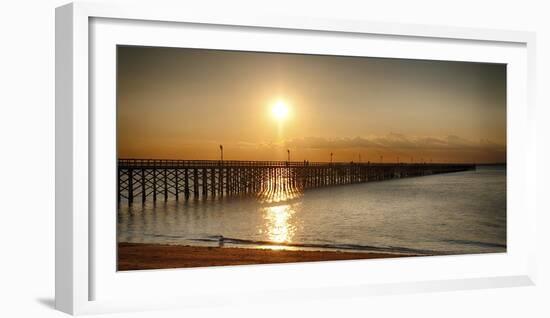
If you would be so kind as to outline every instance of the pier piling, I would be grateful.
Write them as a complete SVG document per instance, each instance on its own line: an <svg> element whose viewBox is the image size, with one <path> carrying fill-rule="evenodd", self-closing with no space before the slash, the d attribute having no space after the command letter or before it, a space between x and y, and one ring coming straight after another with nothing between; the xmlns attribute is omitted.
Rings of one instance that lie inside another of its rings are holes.
<svg viewBox="0 0 550 318"><path fill-rule="evenodd" d="M409 177L474 170L476 166L472 164L402 163L395 164L389 163L321 163L278 161L231 161L187 160L162 160L118 159L117 191L118 202L124 201L131 205L138 196L143 204L148 200L156 201L159 194L163 194L165 202L172 198L178 201L182 190L184 200L189 200L192 194L194 199L202 199L248 195L258 196L285 193L298 193L309 189Z"/></svg>

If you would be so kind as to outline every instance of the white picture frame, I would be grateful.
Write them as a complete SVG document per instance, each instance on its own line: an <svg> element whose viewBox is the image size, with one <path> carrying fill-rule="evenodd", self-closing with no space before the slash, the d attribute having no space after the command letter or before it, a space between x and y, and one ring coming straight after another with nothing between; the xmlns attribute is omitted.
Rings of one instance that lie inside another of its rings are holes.
<svg viewBox="0 0 550 318"><path fill-rule="evenodd" d="M534 56L535 34L528 32L489 30L360 21L304 19L281 16L226 15L192 10L182 5L159 7L139 3L131 6L111 4L73 3L56 9L56 308L67 313L79 314L205 305L235 303L246 301L264 302L403 293L419 291L435 291L497 287L525 286L535 283L535 165L526 164L536 151L533 94L535 61ZM116 128L114 122L114 48L119 44L215 48L268 51L334 54L508 63L508 252L503 254L452 256L267 265L129 272L117 273L113 263L116 258L115 214L93 212L115 209L114 200L109 196L111 171L115 164L112 154ZM94 235L101 228L105 235ZM335 272L343 275L327 275Z"/></svg>

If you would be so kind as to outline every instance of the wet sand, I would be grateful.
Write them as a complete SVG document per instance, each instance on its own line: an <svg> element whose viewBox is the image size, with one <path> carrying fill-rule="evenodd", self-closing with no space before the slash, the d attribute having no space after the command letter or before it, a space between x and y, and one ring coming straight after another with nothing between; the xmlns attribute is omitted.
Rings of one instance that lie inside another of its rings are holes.
<svg viewBox="0 0 550 318"><path fill-rule="evenodd" d="M275 263L308 262L338 260L365 259L401 257L406 255L384 253L358 252L320 251L297 251L262 249L254 249L219 247L201 247L155 244L127 243L118 243L118 262L117 266L119 271L130 270L179 268L234 265L265 264Z"/></svg>

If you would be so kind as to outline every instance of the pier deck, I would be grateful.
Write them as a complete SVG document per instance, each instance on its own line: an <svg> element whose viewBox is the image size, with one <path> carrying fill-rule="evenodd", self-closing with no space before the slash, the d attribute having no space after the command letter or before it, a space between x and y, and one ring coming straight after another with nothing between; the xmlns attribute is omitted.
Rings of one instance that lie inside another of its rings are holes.
<svg viewBox="0 0 550 318"><path fill-rule="evenodd" d="M183 160L118 159L118 202L132 203L138 201L175 199L176 200L202 199L229 196L253 195L268 199L283 196L293 196L309 189L410 177L474 170L476 165L470 164L414 163L416 164L334 162L336 163L316 162L260 161Z"/></svg>

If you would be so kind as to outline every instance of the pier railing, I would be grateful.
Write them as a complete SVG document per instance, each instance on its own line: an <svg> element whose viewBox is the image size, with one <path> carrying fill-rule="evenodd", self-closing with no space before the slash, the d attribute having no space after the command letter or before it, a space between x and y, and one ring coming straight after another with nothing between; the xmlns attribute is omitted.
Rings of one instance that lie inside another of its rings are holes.
<svg viewBox="0 0 550 318"><path fill-rule="evenodd" d="M265 198L292 196L309 189L316 188L417 176L473 170L476 165L469 164L417 163L410 164L404 163L311 162L303 161L270 161L192 160L128 159L118 159L118 200L131 203L137 200L144 202L149 199L156 201L159 197L165 200L171 199L210 198L229 196L253 195Z"/></svg>

